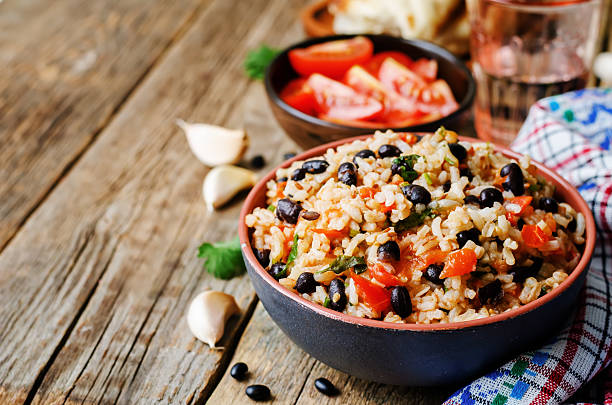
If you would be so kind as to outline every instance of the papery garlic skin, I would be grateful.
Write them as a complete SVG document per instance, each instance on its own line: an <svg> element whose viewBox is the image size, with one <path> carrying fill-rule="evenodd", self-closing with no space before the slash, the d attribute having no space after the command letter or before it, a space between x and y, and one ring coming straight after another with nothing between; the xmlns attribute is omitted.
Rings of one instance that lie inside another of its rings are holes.
<svg viewBox="0 0 612 405"><path fill-rule="evenodd" d="M219 291L206 291L197 295L192 301L187 313L187 322L190 329L194 336L198 339L209 345L210 348L215 348L216 342L220 340L224 332L226 322L231 316L240 312L240 310L233 296Z"/></svg>
<svg viewBox="0 0 612 405"><path fill-rule="evenodd" d="M230 165L216 166L209 172L204 180L202 190L204 199L207 205L211 209L215 209L220 207L228 202L240 191L254 186L257 180L256 174L250 170Z"/></svg>
<svg viewBox="0 0 612 405"><path fill-rule="evenodd" d="M242 130L235 130L213 125L198 123L188 123L180 119L175 122L184 131L190 147L195 156L203 163L212 167L227 164L234 164L240 161L247 149L249 144L248 135Z"/></svg>

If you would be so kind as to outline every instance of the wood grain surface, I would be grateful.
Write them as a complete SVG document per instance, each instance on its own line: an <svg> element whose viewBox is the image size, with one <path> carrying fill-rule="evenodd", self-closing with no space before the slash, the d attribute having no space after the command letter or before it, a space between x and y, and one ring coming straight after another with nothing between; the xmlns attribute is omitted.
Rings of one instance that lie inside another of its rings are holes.
<svg viewBox="0 0 612 405"><path fill-rule="evenodd" d="M228 366L239 360L248 362L251 372L248 383L260 382L270 385L275 403L308 404L379 404L394 403L431 404L441 402L454 387L432 389L391 387L359 380L332 369L307 355L284 336L257 301L246 275L227 281L212 279L196 256L197 246L204 241L226 240L235 237L242 194L225 209L212 213L204 208L200 187L208 169L194 158L175 122L175 118L247 129L252 142L245 160L262 153L268 163L260 175L281 161L283 153L298 150L274 122L261 82L250 82L241 71L245 53L263 43L280 48L304 37L297 17L304 0L120 0L79 1L5 0L0 3L0 239L0 404L52 404L251 403L243 393L247 383L239 383L228 376ZM219 350L212 350L191 336L184 315L191 299L206 288L233 293L243 311L229 322ZM321 396L312 385L318 376L328 377L343 393L334 399Z"/></svg>

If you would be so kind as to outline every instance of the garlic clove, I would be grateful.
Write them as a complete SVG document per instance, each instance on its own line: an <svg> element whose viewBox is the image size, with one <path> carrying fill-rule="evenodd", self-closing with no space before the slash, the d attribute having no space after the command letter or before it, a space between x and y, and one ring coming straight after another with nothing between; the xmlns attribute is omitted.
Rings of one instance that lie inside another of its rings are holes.
<svg viewBox="0 0 612 405"><path fill-rule="evenodd" d="M603 87L612 86L612 52L603 52L598 55L595 59L593 66L593 71L595 75L601 79Z"/></svg>
<svg viewBox="0 0 612 405"><path fill-rule="evenodd" d="M213 125L197 123L188 123L178 118L175 123L184 131L190 147L195 156L203 163L212 167L225 164L233 164L239 162L245 153L249 143L247 134L242 130L235 130Z"/></svg>
<svg viewBox="0 0 612 405"><path fill-rule="evenodd" d="M219 291L206 291L197 295L192 301L187 313L187 322L190 329L194 336L198 339L209 345L210 348L215 348L216 342L220 340L224 333L225 325L227 321L231 316L241 312L233 296Z"/></svg>
<svg viewBox="0 0 612 405"><path fill-rule="evenodd" d="M209 208L214 209L220 207L229 201L240 191L255 185L257 178L254 172L243 168L227 165L214 167L206 177L203 183L203 196L206 203Z"/></svg>

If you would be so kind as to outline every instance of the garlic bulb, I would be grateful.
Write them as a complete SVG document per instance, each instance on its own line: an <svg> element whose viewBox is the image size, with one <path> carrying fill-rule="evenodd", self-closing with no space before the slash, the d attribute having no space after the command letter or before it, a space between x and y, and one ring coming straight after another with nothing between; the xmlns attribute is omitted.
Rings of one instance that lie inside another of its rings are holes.
<svg viewBox="0 0 612 405"><path fill-rule="evenodd" d="M206 291L197 295L192 301L187 313L187 322L190 329L194 336L214 349L216 343L223 335L226 322L231 316L240 312L240 310L233 296L219 291Z"/></svg>
<svg viewBox="0 0 612 405"><path fill-rule="evenodd" d="M206 177L203 183L203 196L206 203L209 208L214 209L220 207L229 201L240 191L253 186L256 182L257 178L254 172L243 168L228 165L224 165L213 168Z"/></svg>
<svg viewBox="0 0 612 405"><path fill-rule="evenodd" d="M612 86L612 52L604 52L599 54L596 58L594 62L593 69L594 74L600 78L602 82L602 87Z"/></svg>
<svg viewBox="0 0 612 405"><path fill-rule="evenodd" d="M180 119L175 122L184 131L190 147L195 156L203 163L212 167L219 165L237 163L243 156L249 144L247 134L242 130L233 130L214 125L195 123L188 123Z"/></svg>

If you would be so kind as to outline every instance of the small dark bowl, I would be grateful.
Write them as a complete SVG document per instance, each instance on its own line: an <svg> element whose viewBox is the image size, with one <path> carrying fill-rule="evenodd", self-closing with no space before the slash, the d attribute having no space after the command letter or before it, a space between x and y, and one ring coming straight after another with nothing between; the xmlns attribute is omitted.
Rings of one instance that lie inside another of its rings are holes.
<svg viewBox="0 0 612 405"><path fill-rule="evenodd" d="M342 125L326 121L304 113L288 105L280 99L279 94L289 81L299 76L289 63L288 52L293 49L307 47L314 44L335 40L351 38L357 35L334 35L305 40L286 49L275 58L267 68L264 81L267 95L274 115L280 125L291 138L301 147L310 148L325 143L359 135L372 133L374 129ZM436 45L422 40L411 40L385 35L364 34L374 43L374 52L389 51L402 51L415 60L421 57L438 60L438 77L445 80L449 85L459 105L458 109L451 114L434 121L407 127L389 128L399 132L431 132L442 126L451 129L458 127L469 116L475 93L475 82L469 70L464 63L451 53Z"/></svg>
<svg viewBox="0 0 612 405"><path fill-rule="evenodd" d="M595 224L589 208L576 189L553 171L538 163L534 163L540 175L557 185L557 197L570 204L586 217L586 241L581 259L567 279L546 295L522 307L483 319L443 324L394 324L342 314L309 301L282 286L268 274L257 261L252 251L245 216L258 206L265 206L266 182L273 178L278 168L289 166L292 162L323 154L327 148L334 148L341 144L365 137L361 136L320 146L288 160L264 177L250 192L240 213L239 234L242 251L248 272L257 294L270 316L291 340L314 357L332 367L363 379L389 384L417 386L438 385L463 382L486 371L519 352L542 342L553 334L572 313L572 308L585 279L595 244ZM520 155L502 147L495 148L505 155L518 160ZM463 141L474 142L472 138L462 138Z"/></svg>

